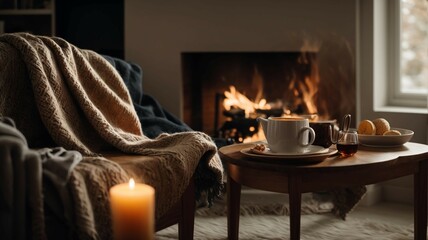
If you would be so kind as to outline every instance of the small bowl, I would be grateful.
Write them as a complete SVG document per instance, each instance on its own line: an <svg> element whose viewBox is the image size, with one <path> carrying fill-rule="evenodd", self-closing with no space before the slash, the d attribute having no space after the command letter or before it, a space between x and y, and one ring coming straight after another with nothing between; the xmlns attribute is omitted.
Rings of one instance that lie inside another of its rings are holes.
<svg viewBox="0 0 428 240"><path fill-rule="evenodd" d="M411 139L414 134L415 133L411 130L399 128L391 128L391 130L397 130L402 134L400 135L385 135L387 136L379 135L372 135L358 134L359 142L360 144L368 146L383 147L391 147L400 146L407 142Z"/></svg>

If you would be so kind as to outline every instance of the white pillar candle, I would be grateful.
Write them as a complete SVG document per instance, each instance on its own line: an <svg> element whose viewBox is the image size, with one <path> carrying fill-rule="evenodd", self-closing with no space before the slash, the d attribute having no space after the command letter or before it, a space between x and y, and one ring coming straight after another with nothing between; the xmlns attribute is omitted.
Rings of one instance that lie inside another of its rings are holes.
<svg viewBox="0 0 428 240"><path fill-rule="evenodd" d="M113 186L110 190L110 199L113 222L114 239L119 240L137 239L140 240L154 240L155 221L154 217L155 207L155 191L153 187L145 184L135 184L134 180L131 177L129 183L120 184Z"/></svg>

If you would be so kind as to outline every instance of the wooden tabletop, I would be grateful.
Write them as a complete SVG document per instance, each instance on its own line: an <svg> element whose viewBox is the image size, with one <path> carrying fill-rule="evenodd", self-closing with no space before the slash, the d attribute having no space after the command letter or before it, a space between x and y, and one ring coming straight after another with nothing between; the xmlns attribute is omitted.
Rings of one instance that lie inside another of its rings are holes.
<svg viewBox="0 0 428 240"><path fill-rule="evenodd" d="M242 153L241 150L255 145L255 143L228 145L230 146L220 148L219 153L223 161L225 161L230 172L233 167L231 174L236 180L247 186L262 189L262 185L265 190L280 192L285 192L289 191L283 187L284 183L288 182L288 177L292 175L299 176L304 183L302 186L302 192L325 190L329 188L338 187L365 185L371 184L404 176L411 175L419 171L420 163L428 161L428 145L409 142L402 146L396 147L380 148L359 146L357 153L351 157L343 158L337 155L334 155L320 162L314 163L299 163L298 160L291 162L287 160L282 161L278 159L266 161L266 157L250 157ZM264 184L269 181L269 184Z"/></svg>
<svg viewBox="0 0 428 240"><path fill-rule="evenodd" d="M257 157L253 157L243 154L241 150L253 147L257 143L252 143L236 144L223 147L219 149L220 156L227 162L242 166L272 169L284 169L307 170L317 168L330 169L352 167L377 164L394 164L394 162L403 159L408 162L425 160L428 159L428 145L410 142L409 142L401 146L395 147L368 147L360 145L356 154L351 157L343 158L336 154L329 157L320 162L315 163L302 161L289 161L287 158L282 160L277 158L271 160L267 159L263 156Z"/></svg>

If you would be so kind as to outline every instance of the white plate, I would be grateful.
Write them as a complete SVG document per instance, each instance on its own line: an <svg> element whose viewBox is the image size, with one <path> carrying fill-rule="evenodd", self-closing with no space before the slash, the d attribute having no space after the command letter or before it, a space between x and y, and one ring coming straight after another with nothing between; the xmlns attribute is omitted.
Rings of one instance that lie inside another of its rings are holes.
<svg viewBox="0 0 428 240"><path fill-rule="evenodd" d="M262 154L258 150L256 154L252 149L252 147L248 148L246 148L241 150L240 152L245 155L251 157L256 158L260 161L270 162L287 161L295 163L302 162L309 162L307 163L316 162L320 162L324 160L334 154L338 152L337 151L336 149L327 148L317 153L298 155L276 155Z"/></svg>
<svg viewBox="0 0 428 240"><path fill-rule="evenodd" d="M389 135L385 136L381 135L370 135L358 134L359 142L360 144L368 146L383 147L391 147L400 146L409 141L412 137L414 133L412 130L405 129L399 128L392 128L390 129L397 130L402 134L400 135Z"/></svg>
<svg viewBox="0 0 428 240"><path fill-rule="evenodd" d="M295 152L293 153L282 153L272 152L267 146L264 151L260 151L253 149L250 150L255 154L265 155L274 156L300 156L316 154L329 152L328 151L328 149L320 146L314 145L309 145L308 148L305 149L304 152L300 153Z"/></svg>

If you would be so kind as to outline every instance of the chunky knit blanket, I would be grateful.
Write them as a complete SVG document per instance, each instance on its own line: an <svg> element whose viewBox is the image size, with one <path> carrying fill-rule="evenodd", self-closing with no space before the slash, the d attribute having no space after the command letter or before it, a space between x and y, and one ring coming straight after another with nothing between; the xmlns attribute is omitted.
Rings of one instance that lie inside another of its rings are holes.
<svg viewBox="0 0 428 240"><path fill-rule="evenodd" d="M98 236L107 237L110 232L96 233L104 227L96 226L103 219L109 219L109 212L104 212L108 206L108 187L114 183L126 181L132 175L139 181L153 184L156 190L156 213L158 217L166 212L180 197L194 175L197 195L207 196L209 200L215 198L221 191L223 180L223 167L215 146L210 137L203 133L194 131L171 134L162 134L153 140L143 135L140 123L133 107L129 93L120 76L110 63L93 51L80 49L60 38L37 36L25 33L5 34L0 37L0 114L14 119L17 127L27 139L30 148L61 146L66 149L78 151L83 155L83 159L74 169L70 181L75 195L73 201L80 203L73 205L76 213L90 212L89 221L83 221L84 226L80 226L80 230L85 229L86 236ZM102 152L118 151L129 154L138 154L149 160L147 165L135 161L131 167L122 168L102 157ZM154 170L146 166L157 166Z"/></svg>

